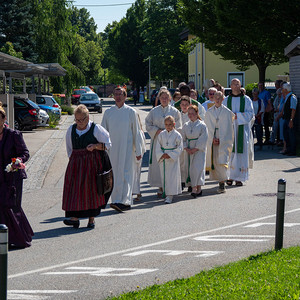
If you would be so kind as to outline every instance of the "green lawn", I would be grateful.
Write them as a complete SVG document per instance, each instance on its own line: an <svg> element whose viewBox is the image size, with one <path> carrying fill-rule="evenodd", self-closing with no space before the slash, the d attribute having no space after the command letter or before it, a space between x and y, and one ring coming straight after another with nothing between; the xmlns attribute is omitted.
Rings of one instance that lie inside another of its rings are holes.
<svg viewBox="0 0 300 300"><path fill-rule="evenodd" d="M162 285L155 285L140 291L128 293L112 299L213 299L300 299L300 247L293 247L279 251L273 251L253 256L243 260L220 267L217 267L208 271L204 271L188 279L179 279L168 282Z"/></svg>

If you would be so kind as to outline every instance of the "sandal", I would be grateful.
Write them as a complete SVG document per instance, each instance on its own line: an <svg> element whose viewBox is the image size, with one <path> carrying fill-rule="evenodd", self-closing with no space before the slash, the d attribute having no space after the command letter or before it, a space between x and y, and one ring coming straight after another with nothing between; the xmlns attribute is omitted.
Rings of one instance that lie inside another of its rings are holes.
<svg viewBox="0 0 300 300"><path fill-rule="evenodd" d="M232 186L233 182L233 180L227 180L226 183L228 186Z"/></svg>
<svg viewBox="0 0 300 300"><path fill-rule="evenodd" d="M243 183L240 181L236 181L236 186L243 186Z"/></svg>

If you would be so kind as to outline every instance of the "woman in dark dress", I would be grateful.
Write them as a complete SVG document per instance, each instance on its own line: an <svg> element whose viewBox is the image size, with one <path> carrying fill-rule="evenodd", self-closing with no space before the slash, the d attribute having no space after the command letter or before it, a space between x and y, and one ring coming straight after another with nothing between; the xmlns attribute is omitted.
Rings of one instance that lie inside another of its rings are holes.
<svg viewBox="0 0 300 300"><path fill-rule="evenodd" d="M23 179L27 178L25 170L21 169L9 172L5 171L7 165L11 164L13 158L19 158L22 163L25 163L29 158L29 152L23 139L22 135L19 131L10 129L5 124L6 114L1 104L0 105L0 224L4 224L8 227L9 237L9 245L12 246L23 248L31 246L32 237L34 234L21 206L22 198Z"/></svg>
<svg viewBox="0 0 300 300"><path fill-rule="evenodd" d="M75 110L75 124L71 125L66 134L66 141L67 153L69 157L69 161L65 176L63 196L63 203L62 208L66 211L65 216L70 218L64 220L64 224L78 228L80 223L78 218L89 218L87 227L93 229L95 226L94 217L100 214L101 209L105 207L111 193L103 195L97 195L96 174L111 169L110 161L105 149L111 146L109 134L103 127L90 121L89 118L89 112L85 105L79 105Z"/></svg>

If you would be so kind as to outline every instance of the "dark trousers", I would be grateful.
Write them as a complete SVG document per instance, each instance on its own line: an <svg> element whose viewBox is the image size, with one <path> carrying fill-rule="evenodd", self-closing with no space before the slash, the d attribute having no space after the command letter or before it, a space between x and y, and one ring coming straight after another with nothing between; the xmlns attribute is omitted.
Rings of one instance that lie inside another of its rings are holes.
<svg viewBox="0 0 300 300"><path fill-rule="evenodd" d="M286 143L287 151L289 153L296 154L296 140L295 131L295 127L291 128L289 128L289 120L284 120L283 129L283 133L284 139Z"/></svg>
<svg viewBox="0 0 300 300"><path fill-rule="evenodd" d="M255 130L255 135L257 139L257 142L259 146L262 146L263 131L263 127L262 124L254 124L252 128L252 132L254 137L254 132Z"/></svg>
<svg viewBox="0 0 300 300"><path fill-rule="evenodd" d="M269 142L270 136L270 129L269 131L270 123L270 114L272 113L266 112L265 111L263 119L264 123L265 137L267 142L268 140Z"/></svg>

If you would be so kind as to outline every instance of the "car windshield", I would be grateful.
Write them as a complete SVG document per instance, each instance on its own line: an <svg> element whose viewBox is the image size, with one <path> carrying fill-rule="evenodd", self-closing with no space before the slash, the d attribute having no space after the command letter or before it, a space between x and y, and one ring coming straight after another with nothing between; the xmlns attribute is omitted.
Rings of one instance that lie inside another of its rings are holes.
<svg viewBox="0 0 300 300"><path fill-rule="evenodd" d="M80 101L85 101L98 100L98 96L95 94L90 94L86 95L82 95L80 99Z"/></svg>

